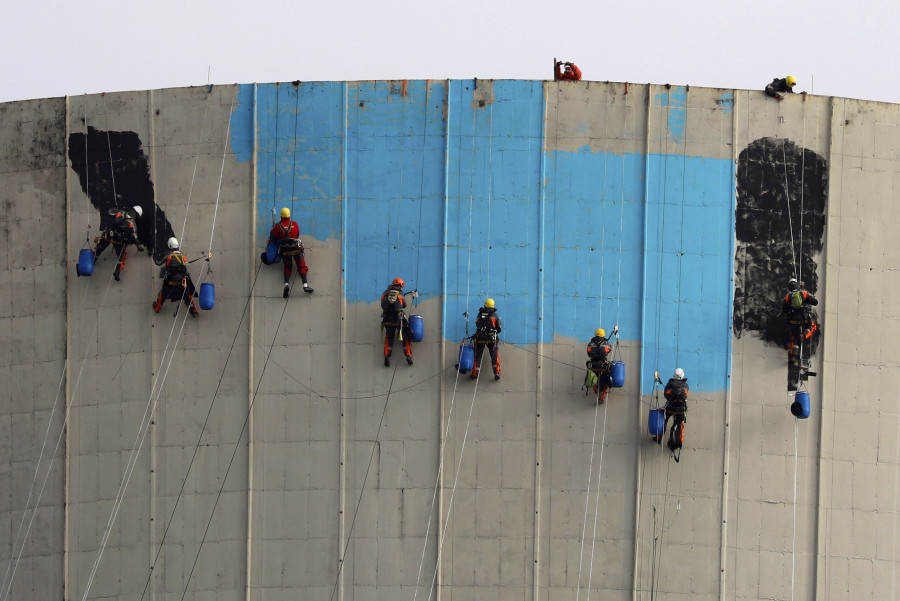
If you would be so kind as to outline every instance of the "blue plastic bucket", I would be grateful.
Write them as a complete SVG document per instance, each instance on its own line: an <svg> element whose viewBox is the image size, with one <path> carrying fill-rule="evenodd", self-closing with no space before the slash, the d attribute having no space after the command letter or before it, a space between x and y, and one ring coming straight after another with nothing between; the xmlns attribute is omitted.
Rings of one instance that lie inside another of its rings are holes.
<svg viewBox="0 0 900 601"><path fill-rule="evenodd" d="M463 344L460 348L457 368L459 372L465 374L472 370L474 366L474 347L470 344Z"/></svg>
<svg viewBox="0 0 900 601"><path fill-rule="evenodd" d="M91 276L94 269L94 252L90 249L85 248L80 250L78 262L76 266L76 272L78 276Z"/></svg>
<svg viewBox="0 0 900 601"><path fill-rule="evenodd" d="M620 388L624 386L625 380L625 364L621 361L613 361L611 368L611 373L612 387Z"/></svg>
<svg viewBox="0 0 900 601"><path fill-rule="evenodd" d="M201 284L199 294L199 304L201 309L206 310L210 310L214 307L215 299L215 291L214 284L206 282Z"/></svg>
<svg viewBox="0 0 900 601"><path fill-rule="evenodd" d="M276 241L270 240L267 244L265 253L266 255L266 264L272 264L280 261L281 257L278 251L280 247Z"/></svg>
<svg viewBox="0 0 900 601"><path fill-rule="evenodd" d="M665 413L663 409L651 409L649 413L648 428L651 436L660 436L664 433L665 421Z"/></svg>
<svg viewBox="0 0 900 601"><path fill-rule="evenodd" d="M798 391L795 395L795 399L790 408L793 415L798 418L805 419L809 417L810 413L810 400L808 392L804 391Z"/></svg>
<svg viewBox="0 0 900 601"><path fill-rule="evenodd" d="M411 342L421 342L424 337L424 319L422 315L410 315L408 319L411 333Z"/></svg>

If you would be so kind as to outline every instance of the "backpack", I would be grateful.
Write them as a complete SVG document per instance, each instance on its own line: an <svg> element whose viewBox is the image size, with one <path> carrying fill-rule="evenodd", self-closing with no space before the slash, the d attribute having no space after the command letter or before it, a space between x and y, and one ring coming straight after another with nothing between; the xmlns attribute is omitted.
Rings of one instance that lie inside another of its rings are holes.
<svg viewBox="0 0 900 601"><path fill-rule="evenodd" d="M597 373L589 369L586 372L583 388L585 389L585 394L588 394L589 391L598 385L598 377Z"/></svg>
<svg viewBox="0 0 900 601"><path fill-rule="evenodd" d="M400 291L390 287L382 296L382 307L383 311L397 311L396 304L400 296Z"/></svg>
<svg viewBox="0 0 900 601"><path fill-rule="evenodd" d="M804 295L802 291L798 289L790 293L789 297L790 299L790 306L794 309L799 309L803 307L805 300Z"/></svg>

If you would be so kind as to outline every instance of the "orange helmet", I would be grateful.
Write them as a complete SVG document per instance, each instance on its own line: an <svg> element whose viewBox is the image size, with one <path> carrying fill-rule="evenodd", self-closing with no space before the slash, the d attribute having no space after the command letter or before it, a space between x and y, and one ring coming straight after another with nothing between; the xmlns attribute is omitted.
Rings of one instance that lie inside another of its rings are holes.
<svg viewBox="0 0 900 601"><path fill-rule="evenodd" d="M403 288L405 285L405 281L401 278L398 277L393 280L392 284L395 285L400 286L398 287Z"/></svg>

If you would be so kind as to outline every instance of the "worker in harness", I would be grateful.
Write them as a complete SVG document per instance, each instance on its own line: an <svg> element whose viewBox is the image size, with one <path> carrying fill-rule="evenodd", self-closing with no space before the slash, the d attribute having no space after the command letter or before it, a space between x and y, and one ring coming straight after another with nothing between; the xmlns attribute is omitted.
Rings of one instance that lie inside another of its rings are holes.
<svg viewBox="0 0 900 601"><path fill-rule="evenodd" d="M587 372L585 382L585 388L591 388L598 396L598 403L604 402L612 384L611 367L608 357L611 350L610 343L604 328L598 328L586 347L586 351L589 358L586 363ZM613 332L617 336L618 325Z"/></svg>
<svg viewBox="0 0 900 601"><path fill-rule="evenodd" d="M793 88L797 82L796 78L793 75L789 75L784 78L774 78L772 82L766 86L764 90L766 94L779 100L783 100L786 94L793 93Z"/></svg>
<svg viewBox="0 0 900 601"><path fill-rule="evenodd" d="M119 209L110 209L109 213L113 221L95 241L94 257L95 262L108 246L112 245L117 256L117 264L113 274L116 281L120 281L120 272L124 267L127 257L126 249L129 244L133 244L139 252L144 250L137 236L136 219L142 216L142 207L134 206L131 210Z"/></svg>
<svg viewBox="0 0 900 601"><path fill-rule="evenodd" d="M498 340L498 336L502 328L501 322L495 307L495 301L491 298L487 298L475 321L476 331L472 338L475 344L474 355L474 362L471 374L471 379L477 379L479 367L485 347L488 349L492 365L495 381L500 379L500 368Z"/></svg>
<svg viewBox="0 0 900 601"><path fill-rule="evenodd" d="M382 328L384 339L384 367L389 367L395 338L399 334L408 366L413 364L410 341L412 337L407 318L404 313L406 303L403 290L405 283L402 278L396 277L381 297L382 317ZM407 293L415 298L419 295L413 291Z"/></svg>
<svg viewBox="0 0 900 601"><path fill-rule="evenodd" d="M665 413L665 420L662 431L656 438L657 443L661 444L662 437L668 424L669 418L674 419L667 445L674 455L675 451L682 448L684 440L684 426L686 422L687 402L689 387L684 372L681 368L676 368L672 376L667 383L664 389L664 395L666 402L664 407ZM675 455L677 462L680 456Z"/></svg>
<svg viewBox="0 0 900 601"><path fill-rule="evenodd" d="M818 305L818 300L802 287L802 283L795 278L790 278L788 287L789 291L784 298L782 305L782 310L786 315L790 333L790 353L793 354L794 346L811 338L818 328L811 306Z"/></svg>
<svg viewBox="0 0 900 601"><path fill-rule="evenodd" d="M199 313L192 299L196 296L194 285L188 272L187 265L189 263L179 249L179 244L177 238L169 237L167 244L169 252L161 263L160 277L162 281L162 286L157 298L153 305L154 312L159 313L165 300L169 300L174 302L183 301L189 308L189 312L192 317L197 317Z"/></svg>
<svg viewBox="0 0 900 601"><path fill-rule="evenodd" d="M308 268L304 256L305 250L299 236L299 225L291 219L291 212L289 208L285 207L280 210L280 221L274 225L270 233L270 240L278 242L278 254L282 257L284 280L283 297L288 299L290 292L290 279L292 272L292 262L296 262L299 274L303 283L303 288L306 293L313 293L313 289L309 286L307 278Z"/></svg>

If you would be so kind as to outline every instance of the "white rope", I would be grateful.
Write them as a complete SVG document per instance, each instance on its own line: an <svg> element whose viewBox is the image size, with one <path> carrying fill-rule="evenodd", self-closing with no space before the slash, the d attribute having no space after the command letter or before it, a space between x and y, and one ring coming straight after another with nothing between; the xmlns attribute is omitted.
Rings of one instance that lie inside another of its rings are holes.
<svg viewBox="0 0 900 601"><path fill-rule="evenodd" d="M191 200L199 159L200 152L203 142L203 138L205 130L209 100L212 94L211 90L207 89L207 96L204 102L204 113L201 122L201 129L191 177L187 201L187 206L190 206ZM188 212L186 209L179 239L183 245L184 239L184 233L186 228Z"/></svg>
<svg viewBox="0 0 900 601"><path fill-rule="evenodd" d="M799 436L799 419L795 417L794 424L794 440L795 444L794 463L793 500L792 544L791 551L791 600L793 601L794 597L795 581L795 560L796 538L797 497L798 481L798 458Z"/></svg>
<svg viewBox="0 0 900 601"><path fill-rule="evenodd" d="M592 575L597 535L596 537L599 512L600 498L600 490L603 459L605 443L605 438L607 421L608 409L607 405L604 405L604 413L603 428L600 449L600 459L598 467L597 482L597 487L595 499L595 510L592 539L591 559L588 576L588 585L587 600L590 601L590 596L592 581Z"/></svg>
<svg viewBox="0 0 900 601"><path fill-rule="evenodd" d="M588 511L590 496L591 484L593 473L593 461L596 437L597 419L599 412L599 404L595 404L594 426L592 432L591 448L589 460L589 474L585 497L585 505L579 558L578 585L576 589L576 601L579 599L581 587L581 574L583 563L585 541ZM593 556L590 560L592 564Z"/></svg>
<svg viewBox="0 0 900 601"><path fill-rule="evenodd" d="M787 170L787 163L785 146L787 141L782 139L782 156L785 186L785 194L790 235L793 271L799 281L798 263L795 251L790 199L788 175Z"/></svg>
<svg viewBox="0 0 900 601"><path fill-rule="evenodd" d="M476 378L473 392L472 399L461 446L453 483L449 500L446 518L439 539L439 545L438 549L442 550L445 537L449 526L449 522L452 512L453 502L460 472L469 430L471 424L474 407L477 396L478 381ZM438 561L436 563L429 592L428 601L431 599L431 591L435 591L438 569ZM482 366L484 361L484 356L482 355ZM479 366L479 371L483 367ZM439 551L438 557L441 555Z"/></svg>
<svg viewBox="0 0 900 601"><path fill-rule="evenodd" d="M423 548L414 589L414 601L417 599L417 595L425 558L432 521L436 505L441 478L444 467L444 454L449 436L449 432L453 414L460 373L457 368L446 425L444 429L444 435L439 453L439 464L434 486L432 499L424 537ZM441 553L437 553L438 558Z"/></svg>
<svg viewBox="0 0 900 601"><path fill-rule="evenodd" d="M238 85L234 83L234 90L230 109L228 113L229 117L227 121L225 139L223 145L222 159L220 168L220 172L215 202L213 217L210 234L210 239L207 251L211 255L213 244L213 240L216 223L219 202L221 197L221 192L224 174L225 162L227 155L227 150L229 145L231 116L233 113L238 90ZM207 271L209 271L208 262L207 264Z"/></svg>

